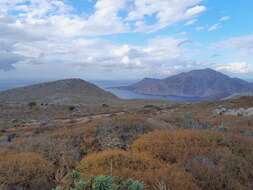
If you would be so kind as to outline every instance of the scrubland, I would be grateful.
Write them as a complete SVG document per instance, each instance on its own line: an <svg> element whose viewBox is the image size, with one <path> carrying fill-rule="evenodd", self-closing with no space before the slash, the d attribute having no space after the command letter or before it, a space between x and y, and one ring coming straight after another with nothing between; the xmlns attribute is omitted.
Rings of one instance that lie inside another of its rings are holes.
<svg viewBox="0 0 253 190"><path fill-rule="evenodd" d="M214 111L218 108L235 109L253 107L253 98L245 98L216 102L188 103L177 103L153 101L131 101L116 105L99 105L92 107L48 105L7 105L1 104L0 158L0 189L7 190L49 190L56 187L60 189L70 189L74 182L70 179L74 171L80 174L79 178L85 181L95 176L114 176L123 180L137 180L144 185L143 189L160 190L249 190L253 189L253 116L219 114ZM137 184L134 189L142 189ZM102 179L110 181L108 177ZM88 189L86 185L83 189Z"/></svg>

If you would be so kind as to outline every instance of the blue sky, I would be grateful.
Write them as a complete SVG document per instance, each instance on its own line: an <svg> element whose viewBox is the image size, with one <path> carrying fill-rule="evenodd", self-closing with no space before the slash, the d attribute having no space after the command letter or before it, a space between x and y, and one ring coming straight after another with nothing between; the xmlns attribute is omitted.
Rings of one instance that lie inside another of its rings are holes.
<svg viewBox="0 0 253 190"><path fill-rule="evenodd" d="M145 77L153 77L160 78L195 69L210 68L223 72L231 76L246 78L253 78L253 25L252 0L233 1L220 0L88 0L0 0L0 79L71 78L77 77L92 80L108 80L137 79Z"/></svg>

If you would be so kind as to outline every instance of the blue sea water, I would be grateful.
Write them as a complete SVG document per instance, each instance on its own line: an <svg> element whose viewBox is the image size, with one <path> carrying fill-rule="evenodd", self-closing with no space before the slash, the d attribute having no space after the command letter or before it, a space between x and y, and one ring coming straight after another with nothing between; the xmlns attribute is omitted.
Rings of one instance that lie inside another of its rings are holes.
<svg viewBox="0 0 253 190"><path fill-rule="evenodd" d="M119 89L113 87L126 86L128 86L138 81L93 81L93 83L107 91L108 91L121 98L122 99L130 100L131 99L142 99L161 100L166 100L184 102L194 102L199 101L201 100L197 97L190 97L172 96L158 96L148 95L136 93L132 91Z"/></svg>
<svg viewBox="0 0 253 190"><path fill-rule="evenodd" d="M140 94L127 90L123 90L112 87L127 86L136 82L138 81L90 81L90 82L95 84L101 88L112 93L122 99L130 100L131 99L150 99L155 100L153 99L160 100L168 100L173 101L188 102L192 102L199 101L200 99L196 97L190 97L170 96L156 96ZM0 91L2 91L18 87L21 87L39 83L44 82L46 82L46 80L1 80L0 83Z"/></svg>
<svg viewBox="0 0 253 190"><path fill-rule="evenodd" d="M8 90L13 88L22 87L30 85L37 84L43 82L47 82L44 80L13 80L15 79L10 80L4 79L6 80L0 80L0 91L3 91Z"/></svg>

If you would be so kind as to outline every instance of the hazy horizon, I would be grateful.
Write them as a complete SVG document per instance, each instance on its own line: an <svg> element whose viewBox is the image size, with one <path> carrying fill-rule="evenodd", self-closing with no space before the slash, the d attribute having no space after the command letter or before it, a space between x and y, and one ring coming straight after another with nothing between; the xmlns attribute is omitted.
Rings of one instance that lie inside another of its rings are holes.
<svg viewBox="0 0 253 190"><path fill-rule="evenodd" d="M117 81L121 82L128 81L139 81L145 78L149 78L148 76L144 76L141 78L134 78L130 79L126 78L119 78L121 79L113 78L109 79L105 78L90 78L74 76L71 76L67 77L43 78L45 77L38 78L40 77L29 78L23 77L25 78L1 78L0 76L0 83L2 82L13 81L11 82L26 81L30 81L47 82L59 80L70 79L78 78L91 82L108 81L112 81L117 82ZM224 74L232 78L239 78L241 79L249 82L253 82L253 77L249 77L245 76L244 77L238 76L231 74L226 74L228 73L217 71ZM184 71L169 75L165 76L155 77L149 77L151 78L158 79L162 79L176 75L185 72L189 72L193 70L188 70L190 71Z"/></svg>
<svg viewBox="0 0 253 190"><path fill-rule="evenodd" d="M53 81L66 79L70 79L68 78L57 78L53 79L51 78L45 79L40 78L42 79L35 78L37 79L1 79L0 82L0 92L6 90L7 90L18 87L22 87L36 84ZM81 78L81 79L92 83L104 89L111 87L115 87L124 86L130 85L141 80L143 79L131 79L116 80L118 79L112 80L106 80L100 79L102 80L96 80ZM253 83L253 78L244 78L246 79L241 78L246 81Z"/></svg>

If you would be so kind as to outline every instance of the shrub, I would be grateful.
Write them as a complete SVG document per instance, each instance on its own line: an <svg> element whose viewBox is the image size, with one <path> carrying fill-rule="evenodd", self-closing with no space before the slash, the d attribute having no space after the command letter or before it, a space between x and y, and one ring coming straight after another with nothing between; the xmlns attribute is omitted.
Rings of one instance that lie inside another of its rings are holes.
<svg viewBox="0 0 253 190"><path fill-rule="evenodd" d="M102 104L102 107L104 108L108 108L111 107L107 104Z"/></svg>
<svg viewBox="0 0 253 190"><path fill-rule="evenodd" d="M80 177L80 173L74 170L71 174L72 184L68 187L64 187L58 186L51 190L64 190L62 189L69 190L143 190L145 186L141 182L130 179L129 179L125 181L117 177L107 176L99 175L101 176L96 176L89 178L85 180Z"/></svg>
<svg viewBox="0 0 253 190"><path fill-rule="evenodd" d="M215 137L216 138L212 138L212 134L214 134L209 132L207 133L201 131L189 130L165 131L157 131L144 135L135 141L132 146L132 150L139 152L147 152L152 154L154 158L158 158L159 160L164 161L171 164L186 160L190 157L196 155L201 154L208 153L211 147L215 144L217 139L223 139L223 135L215 133Z"/></svg>
<svg viewBox="0 0 253 190"><path fill-rule="evenodd" d="M18 189L18 187L21 188L29 189L33 190L34 189L38 190L42 189L49 188L50 184L49 182L49 178L52 173L50 164L39 155L34 153L15 153L9 154L0 155L0 185L2 185L8 189L9 188Z"/></svg>
<svg viewBox="0 0 253 190"><path fill-rule="evenodd" d="M142 177L145 182L145 183L149 188L147 189L158 190L199 190L199 188L192 176L188 173L182 170L175 166L168 165L164 165L164 167L159 169L159 170L148 171L142 174L143 175Z"/></svg>
<svg viewBox="0 0 253 190"><path fill-rule="evenodd" d="M95 190L111 190L113 185L113 178L110 176L96 176L98 177L94 177L93 180L93 186Z"/></svg>
<svg viewBox="0 0 253 190"><path fill-rule="evenodd" d="M210 124L207 122L200 122L193 113L189 112L188 112L183 115L182 122L180 127L184 129L206 129L210 128Z"/></svg>
<svg viewBox="0 0 253 190"><path fill-rule="evenodd" d="M133 115L125 114L122 116L115 116L111 118L105 120L99 123L97 126L96 134L102 150L104 150L110 148L119 148L126 149L130 143L132 143L138 136L143 134L152 130L152 126L143 119Z"/></svg>
<svg viewBox="0 0 253 190"><path fill-rule="evenodd" d="M99 175L109 175L120 176L126 179L128 178L135 177L135 174L142 173L149 169L158 169L162 167L161 163L159 161L155 160L148 155L140 153L133 154L125 151L117 150L109 150L98 153L94 153L87 156L81 161L77 169L79 170L84 177L89 177Z"/></svg>
<svg viewBox="0 0 253 190"><path fill-rule="evenodd" d="M74 106L69 106L68 110L69 108L69 111L73 111L77 108Z"/></svg>
<svg viewBox="0 0 253 190"><path fill-rule="evenodd" d="M28 106L31 108L35 107L37 104L36 102L31 102L27 104L29 105Z"/></svg>
<svg viewBox="0 0 253 190"><path fill-rule="evenodd" d="M82 160L77 168L81 173L84 178L87 178L96 175L111 175L118 176L124 179L133 178L142 181L146 184L148 189L156 189L155 184L159 181L164 181L168 187L172 188L176 190L186 190L184 189L193 190L198 189L191 176L178 168L165 164L163 164L157 160L153 159L149 154L143 153L135 153L118 150L110 150L97 153L91 154ZM185 181L182 184L182 179ZM137 188L137 185L132 184Z"/></svg>
<svg viewBox="0 0 253 190"><path fill-rule="evenodd" d="M144 184L138 181L136 181L132 179L129 179L123 182L122 186L124 189L135 190L143 190L144 188Z"/></svg>
<svg viewBox="0 0 253 190"><path fill-rule="evenodd" d="M253 183L252 179L253 173L252 169L253 167L253 140L245 137L211 131L185 130L178 130L176 131L157 131L144 135L135 141L132 147L133 151L140 152L145 152L165 163L173 163L180 167L184 167L187 172L191 173L201 188L206 190L227 189L251 189Z"/></svg>

